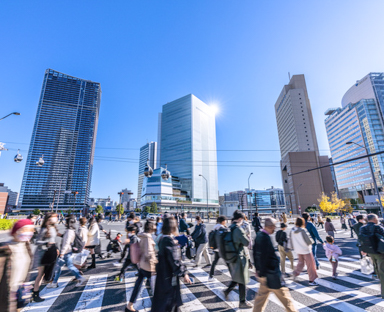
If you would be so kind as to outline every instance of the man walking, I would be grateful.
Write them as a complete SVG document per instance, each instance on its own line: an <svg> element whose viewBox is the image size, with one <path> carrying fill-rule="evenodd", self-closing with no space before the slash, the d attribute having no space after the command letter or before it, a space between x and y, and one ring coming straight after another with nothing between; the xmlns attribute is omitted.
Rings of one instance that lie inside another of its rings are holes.
<svg viewBox="0 0 384 312"><path fill-rule="evenodd" d="M305 221L305 226L310 235L314 242L312 245L312 252L315 262L317 271L320 267L320 266L319 262L317 258L317 240L322 244L324 244L324 242L320 237L316 228L313 223L309 221L310 219L310 217L308 213L304 212L302 215Z"/></svg>
<svg viewBox="0 0 384 312"><path fill-rule="evenodd" d="M182 233L187 233L185 234L190 235L189 227L186 221L186 213L183 212L181 215L179 226L179 232Z"/></svg>
<svg viewBox="0 0 384 312"><path fill-rule="evenodd" d="M297 311L293 303L293 301L288 288L281 284L280 279L281 273L279 267L279 259L276 255L270 236L270 235L274 233L276 226L276 220L272 218L265 218L265 228L256 236L254 249L253 249L256 271L256 276L261 284L255 300L253 312L259 312L263 311L268 301L267 301L270 292L274 293L276 296L282 303L287 311L291 312L295 312ZM279 285L275 285L277 280ZM276 281L273 277L277 277Z"/></svg>
<svg viewBox="0 0 384 312"><path fill-rule="evenodd" d="M350 217L348 220L348 224L350 228L351 234L351 238L354 238L353 233L353 226L357 223L355 219L354 218L356 217L352 216L354 217Z"/></svg>
<svg viewBox="0 0 384 312"><path fill-rule="evenodd" d="M263 227L261 225L261 220L258 213L256 212L254 215L253 221L252 222L252 226L253 226L256 233L257 234Z"/></svg>
<svg viewBox="0 0 384 312"><path fill-rule="evenodd" d="M218 237L219 230L225 228L226 226L226 222L227 218L224 216L219 216L217 219L217 223L213 229L214 233L214 238L216 242L218 241L219 238ZM209 275L209 280L213 279L215 268L220 258L218 249L214 249L214 259L212 263ZM216 243L217 247L219 245Z"/></svg>
<svg viewBox="0 0 384 312"><path fill-rule="evenodd" d="M380 254L377 250L378 246L378 240L376 235L384 236L384 228L379 225L379 221L377 215L373 214L369 214L367 217L367 225L362 226L360 229L360 238L359 236L362 251L368 254L371 258L373 262L376 274L380 280L381 288L381 295L384 300L384 254Z"/></svg>
<svg viewBox="0 0 384 312"><path fill-rule="evenodd" d="M362 259L361 248L359 241L360 235L360 228L365 225L365 223L363 215L358 215L356 218L357 222L358 223L354 224L352 228L355 233L357 237L357 246L359 250L359 254L361 259Z"/></svg>

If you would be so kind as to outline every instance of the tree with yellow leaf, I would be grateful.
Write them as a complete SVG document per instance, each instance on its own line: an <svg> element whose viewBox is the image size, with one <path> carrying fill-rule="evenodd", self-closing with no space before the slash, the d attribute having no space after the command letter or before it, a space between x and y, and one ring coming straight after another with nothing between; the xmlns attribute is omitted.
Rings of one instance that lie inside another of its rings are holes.
<svg viewBox="0 0 384 312"><path fill-rule="evenodd" d="M334 192L331 193L331 198L330 198L323 192L318 200L319 201L319 205L322 211L327 214L335 213L337 211L342 207L346 206L345 205L344 201L338 198L336 193Z"/></svg>
<svg viewBox="0 0 384 312"><path fill-rule="evenodd" d="M353 209L353 208L349 199L345 200L344 201L344 206L340 208L340 211L344 213L352 213Z"/></svg>

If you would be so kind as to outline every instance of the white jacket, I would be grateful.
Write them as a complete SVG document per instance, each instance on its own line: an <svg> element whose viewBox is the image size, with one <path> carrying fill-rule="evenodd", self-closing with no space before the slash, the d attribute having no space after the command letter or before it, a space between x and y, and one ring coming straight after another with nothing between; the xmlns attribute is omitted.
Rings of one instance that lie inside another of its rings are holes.
<svg viewBox="0 0 384 312"><path fill-rule="evenodd" d="M88 230L86 226L84 225L85 226L80 226L78 229L78 234L79 234L81 238L83 243L83 247L86 246L88 239Z"/></svg>
<svg viewBox="0 0 384 312"><path fill-rule="evenodd" d="M312 253L312 247L313 241L309 234L308 233L304 228L300 228L294 227L291 231L289 235L289 240L290 248L294 250L297 254L307 254Z"/></svg>
<svg viewBox="0 0 384 312"><path fill-rule="evenodd" d="M68 253L72 252L72 243L74 242L75 236L75 230L71 229L67 229L63 236L62 244L60 252L61 255L64 255Z"/></svg>
<svg viewBox="0 0 384 312"><path fill-rule="evenodd" d="M96 222L89 228L88 235L88 241L86 245L87 246L96 246L100 244L100 231L97 222Z"/></svg>

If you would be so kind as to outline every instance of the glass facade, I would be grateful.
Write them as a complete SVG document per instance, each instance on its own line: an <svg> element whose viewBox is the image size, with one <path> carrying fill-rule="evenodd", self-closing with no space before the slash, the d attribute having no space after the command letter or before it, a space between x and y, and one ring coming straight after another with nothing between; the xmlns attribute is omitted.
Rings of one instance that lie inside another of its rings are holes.
<svg viewBox="0 0 384 312"><path fill-rule="evenodd" d="M252 191L252 195L249 195L252 206L252 211L255 211L256 207L261 212L270 212L278 210L285 210L284 190L278 189L273 188L268 190L258 190Z"/></svg>
<svg viewBox="0 0 384 312"><path fill-rule="evenodd" d="M101 95L101 88L99 83L72 77L48 68L45 73L28 155L20 195L21 210L32 210L36 208L44 210L50 209L55 196L55 210L58 203L58 209L84 209L89 197L90 190L95 146ZM40 167L35 164L43 154L44 164ZM77 192L76 196L71 192Z"/></svg>
<svg viewBox="0 0 384 312"><path fill-rule="evenodd" d="M168 169L171 173L179 178L184 191L186 191L193 202L204 202L208 199L209 203L218 204L217 158L216 153L216 139L215 116L210 107L193 95L188 95L179 99L163 105L161 117L159 134L160 158L160 163L162 167L168 166ZM208 189L208 196L206 181L199 175L203 175L207 179Z"/></svg>

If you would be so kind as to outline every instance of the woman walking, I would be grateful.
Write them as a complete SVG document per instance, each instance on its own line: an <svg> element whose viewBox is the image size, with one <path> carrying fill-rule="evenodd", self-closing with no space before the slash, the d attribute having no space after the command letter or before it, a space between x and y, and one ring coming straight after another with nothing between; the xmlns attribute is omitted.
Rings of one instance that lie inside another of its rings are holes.
<svg viewBox="0 0 384 312"><path fill-rule="evenodd" d="M139 244L141 252L141 257L140 257L138 277L135 284L130 300L127 306L125 311L136 311L133 306L136 301L136 299L140 292L143 280L145 278L150 281L152 276L156 273L156 267L157 260L155 250L155 243L151 235L156 231L156 222L152 219L148 219L144 227L144 232L137 235L140 240Z"/></svg>
<svg viewBox="0 0 384 312"><path fill-rule="evenodd" d="M344 215L343 214L340 218L341 228L345 230L346 232L347 230L346 220Z"/></svg>
<svg viewBox="0 0 384 312"><path fill-rule="evenodd" d="M92 259L92 264L87 268L89 269L96 268L96 260L95 247L99 245L100 243L100 231L96 220L93 216L89 221L88 232L88 240L86 246L86 248L90 250Z"/></svg>
<svg viewBox="0 0 384 312"><path fill-rule="evenodd" d="M195 265L196 267L200 265L201 259L202 254L203 254L206 262L206 266L210 266L212 264L210 256L208 252L208 236L206 231L206 227L201 217L200 216L196 216L196 223L195 228L191 236L192 236L196 246L196 256Z"/></svg>
<svg viewBox="0 0 384 312"><path fill-rule="evenodd" d="M334 226L330 218L327 217L326 220L325 225L325 229L326 233L334 238L335 238L335 233L336 231Z"/></svg>
<svg viewBox="0 0 384 312"><path fill-rule="evenodd" d="M293 280L296 281L297 276L300 274L305 264L307 267L309 278L309 286L315 286L319 284L315 281L317 277L315 262L312 252L312 247L313 241L307 233L305 229L305 223L304 219L300 217L296 219L295 226L290 233L290 242L293 249L296 253L298 257L298 262L296 267L293 273Z"/></svg>
<svg viewBox="0 0 384 312"><path fill-rule="evenodd" d="M182 302L179 277L184 277L184 283L191 284L189 277L185 268L181 263L180 250L177 242L174 238L174 235L177 231L177 225L176 220L172 217L168 217L163 220L162 234L163 235L159 243L158 262L156 266L156 273L157 273L154 296L152 303L152 308L151 312L175 312L180 311L179 307L183 304Z"/></svg>
<svg viewBox="0 0 384 312"><path fill-rule="evenodd" d="M319 214L317 218L317 224L318 222L317 226L318 228L321 224L322 228L324 228L324 222L320 214Z"/></svg>
<svg viewBox="0 0 384 312"><path fill-rule="evenodd" d="M39 302L46 300L39 296L39 289L41 285L42 280L46 273L51 273L48 275L52 275L52 273L57 257L56 237L61 236L58 232L56 225L58 219L57 214L52 212L46 213L39 233L36 240L37 249L36 250L34 256L33 268L38 268L38 274L35 281L32 297L32 301ZM51 267L50 272L44 270L49 267ZM51 276L47 276L46 280L50 281Z"/></svg>

